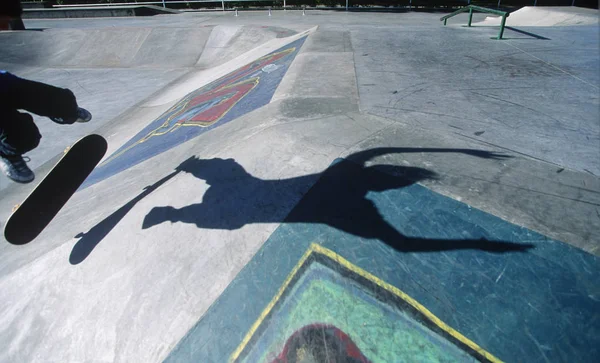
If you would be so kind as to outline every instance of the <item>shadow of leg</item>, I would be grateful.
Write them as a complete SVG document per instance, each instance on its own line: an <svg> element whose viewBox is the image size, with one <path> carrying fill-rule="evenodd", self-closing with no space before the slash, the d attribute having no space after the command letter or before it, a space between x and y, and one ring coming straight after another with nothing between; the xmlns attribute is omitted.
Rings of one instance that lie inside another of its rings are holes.
<svg viewBox="0 0 600 363"><path fill-rule="evenodd" d="M531 244L498 241L489 241L485 239L472 240L446 239L433 239L415 238L407 237L398 232L394 227L388 224L385 220L381 219L380 221L372 221L371 226L376 233L374 237L379 239L397 251L402 252L435 252L455 250L479 250L494 253L517 252L523 252L535 247ZM378 226L373 226L374 222Z"/></svg>

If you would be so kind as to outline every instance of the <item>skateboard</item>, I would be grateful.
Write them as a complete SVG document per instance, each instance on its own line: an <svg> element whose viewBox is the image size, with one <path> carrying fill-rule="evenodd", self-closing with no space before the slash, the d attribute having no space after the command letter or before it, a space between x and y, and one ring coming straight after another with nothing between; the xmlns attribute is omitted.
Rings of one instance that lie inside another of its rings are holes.
<svg viewBox="0 0 600 363"><path fill-rule="evenodd" d="M21 204L16 206L5 224L4 235L9 244L22 245L30 242L38 236L77 190L102 159L107 149L107 141L100 135L92 134L82 138L65 150L64 154L54 167Z"/></svg>

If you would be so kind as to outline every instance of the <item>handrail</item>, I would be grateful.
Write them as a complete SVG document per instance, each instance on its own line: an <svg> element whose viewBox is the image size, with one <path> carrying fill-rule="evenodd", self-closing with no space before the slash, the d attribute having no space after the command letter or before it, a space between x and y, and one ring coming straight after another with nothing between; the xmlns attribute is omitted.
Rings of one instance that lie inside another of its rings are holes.
<svg viewBox="0 0 600 363"><path fill-rule="evenodd" d="M506 19L510 14L507 12L482 7L473 5L469 5L467 6L447 15L440 18L440 21L444 21L444 27L446 24L448 19L461 13L469 11L468 27L471 27L473 11L476 11L486 13L490 13L496 15L502 16L502 19L498 36L496 39L501 40L503 35L504 30L506 21Z"/></svg>
<svg viewBox="0 0 600 363"><path fill-rule="evenodd" d="M61 5L59 4L51 6L54 8L67 8L90 7L106 7L138 5L140 6L147 5L158 5L165 4L163 5L175 4L198 3L217 3L222 1L220 0L170 0L166 1L160 0L153 1L139 1L133 2L111 3L75 4ZM226 0L226 2L247 2L252 1L256 2L269 1L273 0Z"/></svg>

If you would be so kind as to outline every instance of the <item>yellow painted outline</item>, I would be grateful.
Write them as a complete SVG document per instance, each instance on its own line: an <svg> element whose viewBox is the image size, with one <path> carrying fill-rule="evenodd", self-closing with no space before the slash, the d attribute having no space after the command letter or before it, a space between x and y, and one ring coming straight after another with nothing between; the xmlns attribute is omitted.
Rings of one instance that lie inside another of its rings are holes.
<svg viewBox="0 0 600 363"><path fill-rule="evenodd" d="M356 274L374 283L381 288L395 295L411 306L419 312L427 319L436 326L473 350L483 357L489 362L494 363L501 363L503 362L445 323L417 301L396 287L387 283L370 273L358 267L334 252L313 242L284 281L276 294L251 327L238 347L231 355L229 361L233 362L238 359L241 353L247 345L254 334L276 304L280 299L292 280L309 257L314 253L320 254L330 259Z"/></svg>

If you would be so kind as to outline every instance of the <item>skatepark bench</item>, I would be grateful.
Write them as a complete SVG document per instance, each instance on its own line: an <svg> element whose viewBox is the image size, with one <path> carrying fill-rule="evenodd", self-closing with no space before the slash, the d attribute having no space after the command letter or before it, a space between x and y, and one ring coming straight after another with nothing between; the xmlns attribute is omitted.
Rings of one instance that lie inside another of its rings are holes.
<svg viewBox="0 0 600 363"><path fill-rule="evenodd" d="M469 11L468 27L471 27L473 12L475 11L494 14L502 17L499 33L497 38L498 40L502 39L503 34L505 26L506 19L509 15L509 13L504 11L496 10L473 5L469 5L456 11L441 18L440 17L440 21L444 21L444 27L448 19L461 13Z"/></svg>

